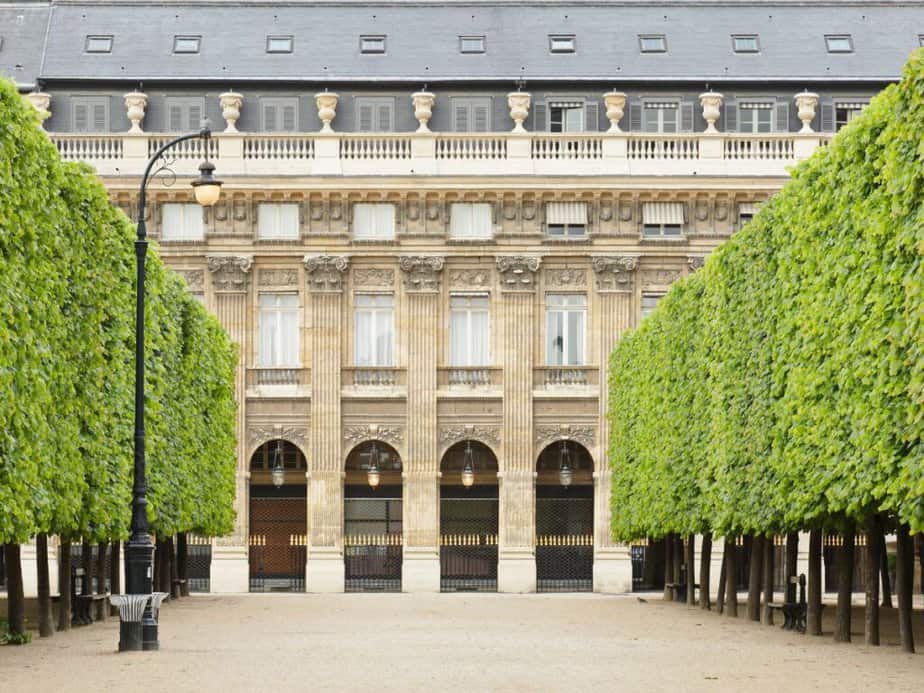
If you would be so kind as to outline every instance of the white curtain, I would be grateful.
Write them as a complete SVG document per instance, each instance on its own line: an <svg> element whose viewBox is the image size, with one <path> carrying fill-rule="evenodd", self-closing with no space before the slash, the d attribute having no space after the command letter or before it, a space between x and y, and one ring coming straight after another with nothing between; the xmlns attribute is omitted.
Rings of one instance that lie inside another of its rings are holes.
<svg viewBox="0 0 924 693"><path fill-rule="evenodd" d="M395 205L384 203L355 203L353 207L353 238L368 239L392 239L395 235Z"/></svg>
<svg viewBox="0 0 924 693"><path fill-rule="evenodd" d="M450 208L451 221L450 226L450 237L458 239L476 239L483 238L488 239L492 237L492 220L491 205L487 203L453 203Z"/></svg>
<svg viewBox="0 0 924 693"><path fill-rule="evenodd" d="M298 205L290 203L279 204L275 203L261 203L258 207L258 237L262 239L298 239L299 233L299 224Z"/></svg>
<svg viewBox="0 0 924 693"><path fill-rule="evenodd" d="M586 296L579 294L548 294L546 300L547 310L546 339L546 364L551 366L564 365L584 365L585 355L585 336Z"/></svg>
<svg viewBox="0 0 924 693"><path fill-rule="evenodd" d="M354 317L354 365L363 367L368 366L392 366L394 362L394 296L385 295L359 294L355 296Z"/></svg>
<svg viewBox="0 0 924 693"><path fill-rule="evenodd" d="M201 206L196 203L169 203L162 206L162 240L203 240L203 214Z"/></svg>
<svg viewBox="0 0 924 693"><path fill-rule="evenodd" d="M453 296L451 300L450 329L450 365L457 367L467 367L486 366L490 364L489 305L488 296Z"/></svg>
<svg viewBox="0 0 924 693"><path fill-rule="evenodd" d="M262 367L290 367L299 365L299 331L298 298L297 294L260 294L259 343L259 362Z"/></svg>

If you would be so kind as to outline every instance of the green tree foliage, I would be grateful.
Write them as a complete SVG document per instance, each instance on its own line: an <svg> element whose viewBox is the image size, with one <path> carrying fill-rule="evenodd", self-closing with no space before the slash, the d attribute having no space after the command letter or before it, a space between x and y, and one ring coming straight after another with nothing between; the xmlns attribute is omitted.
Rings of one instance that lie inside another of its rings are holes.
<svg viewBox="0 0 924 693"><path fill-rule="evenodd" d="M779 532L815 527L837 528L847 518L861 523L873 513L883 513L919 532L924 529L924 144L924 52L914 54L900 83L888 88L828 145L795 170L792 179L745 228L715 251L700 271L674 285L649 318L619 343L610 360L610 403L613 533L620 539L709 530L726 535Z"/></svg>
<svg viewBox="0 0 924 693"><path fill-rule="evenodd" d="M135 235L133 224L109 203L104 189L87 166L63 162L38 124L38 116L9 82L0 81L0 543L22 543L40 531L94 542L124 539L128 536L133 462ZM234 400L235 349L215 318L190 296L184 284L152 251L147 264L146 406L149 515L153 532L167 536L187 530L213 536L229 532L233 525L236 406Z"/></svg>

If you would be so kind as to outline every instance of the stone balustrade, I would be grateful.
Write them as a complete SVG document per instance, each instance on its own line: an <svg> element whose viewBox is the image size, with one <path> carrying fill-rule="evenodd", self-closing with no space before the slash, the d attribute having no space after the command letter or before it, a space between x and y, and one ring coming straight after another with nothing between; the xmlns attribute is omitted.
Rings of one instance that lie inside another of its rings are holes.
<svg viewBox="0 0 924 693"><path fill-rule="evenodd" d="M496 367L480 366L476 367L441 367L438 376L438 387L468 390L475 388L490 388L499 389L502 385L502 370Z"/></svg>
<svg viewBox="0 0 924 693"><path fill-rule="evenodd" d="M351 367L342 369L342 383L345 387L362 388L392 388L406 386L406 369L394 367L376 367Z"/></svg>
<svg viewBox="0 0 924 693"><path fill-rule="evenodd" d="M786 176L788 167L809 156L831 136L817 133L744 134L712 133L664 135L644 133L497 133L469 134L425 132L404 134L332 133L229 133L216 133L207 148L219 176L345 176L370 175L431 176L508 176L543 175L594 176L609 175ZM63 158L88 162L103 176L140 176L149 156L172 135L141 133L83 135L50 133ZM206 152L201 140L189 140L170 151L177 175L194 175Z"/></svg>
<svg viewBox="0 0 924 693"><path fill-rule="evenodd" d="M264 388L284 387L291 388L304 388L310 384L310 370L298 367L261 367L247 369L246 383L248 390L258 390Z"/></svg>
<svg viewBox="0 0 924 693"><path fill-rule="evenodd" d="M587 386L595 388L599 385L599 366L543 366L535 368L534 379L534 388L539 389L552 389L582 387Z"/></svg>

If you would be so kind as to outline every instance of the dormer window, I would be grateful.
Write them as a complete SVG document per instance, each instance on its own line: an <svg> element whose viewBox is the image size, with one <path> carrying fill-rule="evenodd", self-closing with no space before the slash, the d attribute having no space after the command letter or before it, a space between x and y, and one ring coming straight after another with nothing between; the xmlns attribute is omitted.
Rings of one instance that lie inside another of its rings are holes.
<svg viewBox="0 0 924 693"><path fill-rule="evenodd" d="M198 54L200 50L201 36L174 36L173 52L176 54Z"/></svg>
<svg viewBox="0 0 924 693"><path fill-rule="evenodd" d="M460 52L470 54L485 53L485 36L481 36L460 36Z"/></svg>
<svg viewBox="0 0 924 693"><path fill-rule="evenodd" d="M85 41L85 53L111 53L113 41L113 35L87 35Z"/></svg>
<svg viewBox="0 0 924 693"><path fill-rule="evenodd" d="M575 35L549 35L549 49L551 53L575 53Z"/></svg>
<svg viewBox="0 0 924 693"><path fill-rule="evenodd" d="M828 53L853 53L853 48L852 39L851 35L826 35L825 38Z"/></svg>
<svg viewBox="0 0 924 693"><path fill-rule="evenodd" d="M364 35L360 37L360 52L364 54L384 54L386 51L386 35Z"/></svg>
<svg viewBox="0 0 924 693"><path fill-rule="evenodd" d="M663 53L667 51L666 36L662 34L653 34L649 35L639 35L640 52L644 53Z"/></svg>
<svg viewBox="0 0 924 693"><path fill-rule="evenodd" d="M751 35L732 35L733 49L735 53L758 53L760 50L758 37L755 33Z"/></svg>
<svg viewBox="0 0 924 693"><path fill-rule="evenodd" d="M266 45L266 53L293 53L294 39L290 34L289 36L267 36Z"/></svg>

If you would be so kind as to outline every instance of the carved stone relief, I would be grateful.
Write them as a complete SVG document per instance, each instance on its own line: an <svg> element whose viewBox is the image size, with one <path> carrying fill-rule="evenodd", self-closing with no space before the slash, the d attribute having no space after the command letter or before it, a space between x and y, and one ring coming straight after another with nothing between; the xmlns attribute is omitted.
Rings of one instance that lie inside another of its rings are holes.
<svg viewBox="0 0 924 693"><path fill-rule="evenodd" d="M489 286L491 282L491 271L486 269L454 269L449 272L449 281L451 286L455 288L484 288Z"/></svg>
<svg viewBox="0 0 924 693"><path fill-rule="evenodd" d="M552 287L568 288L575 287L584 287L586 284L586 271L582 269L562 268L554 268L545 271L546 284Z"/></svg>
<svg viewBox="0 0 924 693"><path fill-rule="evenodd" d="M497 256L496 265L500 278L501 287L506 290L533 290L536 284L535 275L541 265L541 258L536 256Z"/></svg>
<svg viewBox="0 0 924 693"><path fill-rule="evenodd" d="M299 280L299 274L297 269L262 269L259 273L259 284L262 286L288 286L297 285Z"/></svg>
<svg viewBox="0 0 924 693"><path fill-rule="evenodd" d="M303 260L308 277L307 279L309 288L314 291L342 291L343 278L349 266L349 258L345 256L319 255L306 255Z"/></svg>
<svg viewBox="0 0 924 693"><path fill-rule="evenodd" d="M179 275L183 277L187 284L188 288L192 291L202 291L204 288L204 270L175 270Z"/></svg>
<svg viewBox="0 0 924 693"><path fill-rule="evenodd" d="M220 255L208 255L207 260L207 266L212 275L212 284L216 291L231 292L246 292L248 287L253 260L252 256Z"/></svg>
<svg viewBox="0 0 924 693"><path fill-rule="evenodd" d="M596 277L596 284L599 291L630 291L633 286L633 279L638 263L638 258L633 256L600 256L592 258L592 264Z"/></svg>
<svg viewBox="0 0 924 693"><path fill-rule="evenodd" d="M284 425L279 424L273 425L251 425L248 430L248 441L250 448L254 450L265 443L274 440L280 439L289 441L303 449L307 449L308 439L308 428L304 426Z"/></svg>
<svg viewBox="0 0 924 693"><path fill-rule="evenodd" d="M355 425L345 426L343 430L343 438L344 442L352 446L368 440L381 440L394 445L400 445L403 440L403 432L400 426L385 426L374 424L367 425Z"/></svg>
<svg viewBox="0 0 924 693"><path fill-rule="evenodd" d="M441 273L444 265L444 258L440 256L400 256L398 265L405 274L405 287L410 291L420 291L433 292L439 290Z"/></svg>
<svg viewBox="0 0 924 693"><path fill-rule="evenodd" d="M353 272L353 281L355 286L360 287L375 287L390 288L394 286L395 275L394 270L382 268L356 268Z"/></svg>
<svg viewBox="0 0 924 693"><path fill-rule="evenodd" d="M535 427L535 442L539 445L543 445L556 440L573 440L589 448L595 444L595 427L588 425L555 424L551 425L539 425Z"/></svg>
<svg viewBox="0 0 924 693"><path fill-rule="evenodd" d="M647 269L642 271L642 288L648 288L658 286L668 286L681 277L683 273L678 269L665 269Z"/></svg>
<svg viewBox="0 0 924 693"><path fill-rule="evenodd" d="M687 261L691 272L694 272L702 267L703 267L705 259L703 256L688 256Z"/></svg>
<svg viewBox="0 0 924 693"><path fill-rule="evenodd" d="M466 425L458 425L454 426L445 426L440 428L439 435L439 441L442 448L447 448L458 442L468 440L479 441L488 444L497 445L500 441L500 427L494 426Z"/></svg>

